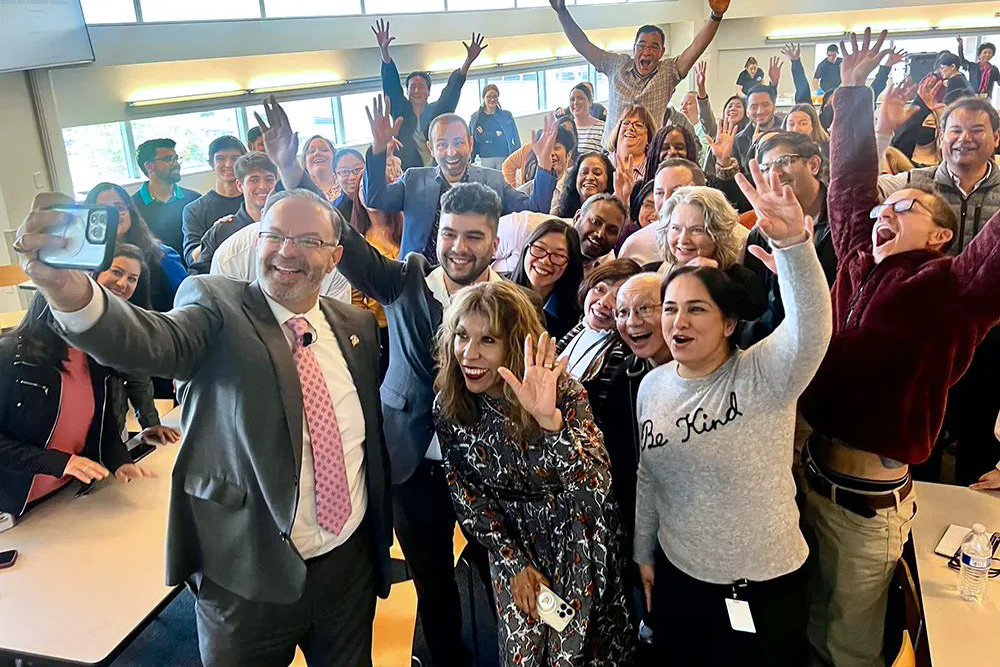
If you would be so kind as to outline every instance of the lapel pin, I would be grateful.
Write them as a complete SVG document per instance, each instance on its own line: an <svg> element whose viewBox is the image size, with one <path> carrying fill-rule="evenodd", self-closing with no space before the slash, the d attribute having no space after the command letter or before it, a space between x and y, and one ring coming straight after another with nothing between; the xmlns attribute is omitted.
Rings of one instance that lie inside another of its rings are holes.
<svg viewBox="0 0 1000 667"><path fill-rule="evenodd" d="M350 340L353 346L357 346L360 343L359 339L357 335L350 335Z"/></svg>

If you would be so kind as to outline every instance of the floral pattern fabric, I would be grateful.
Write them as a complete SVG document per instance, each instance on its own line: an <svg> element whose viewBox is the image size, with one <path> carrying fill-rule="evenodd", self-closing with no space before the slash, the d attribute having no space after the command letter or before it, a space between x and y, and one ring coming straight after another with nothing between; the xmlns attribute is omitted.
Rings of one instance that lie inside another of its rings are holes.
<svg viewBox="0 0 1000 667"><path fill-rule="evenodd" d="M482 394L476 397L479 419L475 425L465 426L443 417L437 402L433 412L458 519L489 551L499 623L498 631L502 664L536 667L606 667L631 664L635 641L622 576L627 568L620 515L612 494L608 455L593 419L584 388L566 374L560 379L558 405L565 421L562 431L542 434L526 443L512 440L506 400ZM549 587L575 610L575 617L561 633L519 611L511 595L510 578L530 565L549 579Z"/></svg>

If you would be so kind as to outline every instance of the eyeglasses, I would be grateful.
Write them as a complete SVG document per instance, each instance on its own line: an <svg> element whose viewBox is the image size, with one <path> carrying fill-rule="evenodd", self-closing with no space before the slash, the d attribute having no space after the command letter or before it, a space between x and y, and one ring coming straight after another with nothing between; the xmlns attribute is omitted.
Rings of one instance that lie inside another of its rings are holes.
<svg viewBox="0 0 1000 667"><path fill-rule="evenodd" d="M662 302L653 304L646 304L630 308L620 308L615 311L615 319L620 322L627 321L633 313L640 319L648 319L654 315L658 315Z"/></svg>
<svg viewBox="0 0 1000 667"><path fill-rule="evenodd" d="M554 266L563 266L568 263L569 257L564 254L555 252L536 244L532 244L528 246L528 251L531 256L537 259L543 259L548 258L550 263Z"/></svg>
<svg viewBox="0 0 1000 667"><path fill-rule="evenodd" d="M154 161L161 161L168 164L180 164L183 160L180 156L174 155L167 155L154 158Z"/></svg>
<svg viewBox="0 0 1000 667"><path fill-rule="evenodd" d="M337 176L344 178L353 175L358 175L362 173L364 169L364 166L360 166L349 169L337 170L336 172Z"/></svg>
<svg viewBox="0 0 1000 667"><path fill-rule="evenodd" d="M261 242L273 245L283 246L286 242L290 242L294 244L299 248L303 250L317 250L326 246L336 246L336 243L326 242L319 238L308 236L301 236L295 237L287 236L274 232L262 231L258 233L258 238Z"/></svg>
<svg viewBox="0 0 1000 667"><path fill-rule="evenodd" d="M805 159L805 156L794 154L789 154L775 158L771 162L759 164L762 173L769 173L769 171L775 167L786 169L797 159Z"/></svg>
<svg viewBox="0 0 1000 667"><path fill-rule="evenodd" d="M896 213L903 213L912 211L915 205L919 203L923 205L917 198L905 198L889 204L881 204L876 206L870 211L870 219L878 219L885 210L890 207ZM927 213L930 214L929 208Z"/></svg>
<svg viewBox="0 0 1000 667"><path fill-rule="evenodd" d="M646 128L646 124L640 120L622 120L621 125L622 129L635 128L633 129L641 130Z"/></svg>

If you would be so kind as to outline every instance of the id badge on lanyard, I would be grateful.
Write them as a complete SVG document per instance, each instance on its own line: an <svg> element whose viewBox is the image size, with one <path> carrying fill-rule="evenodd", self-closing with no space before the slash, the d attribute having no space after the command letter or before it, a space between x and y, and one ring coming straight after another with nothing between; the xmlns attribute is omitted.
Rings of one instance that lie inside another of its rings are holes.
<svg viewBox="0 0 1000 667"><path fill-rule="evenodd" d="M732 586L732 597L725 600L727 611L732 628L737 631L756 634L756 630L750 609L750 605L747 601L739 599L738 589L747 587L748 583L745 579L735 582Z"/></svg>

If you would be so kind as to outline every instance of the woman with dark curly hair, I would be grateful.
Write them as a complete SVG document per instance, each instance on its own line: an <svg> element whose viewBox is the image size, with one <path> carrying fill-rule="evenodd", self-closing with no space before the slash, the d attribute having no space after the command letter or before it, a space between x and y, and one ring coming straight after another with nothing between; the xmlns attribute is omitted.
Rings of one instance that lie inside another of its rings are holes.
<svg viewBox="0 0 1000 667"><path fill-rule="evenodd" d="M461 525L487 548L496 597L501 664L534 667L607 667L631 664L635 638L630 628L623 578L626 565L620 514L612 492L608 456L581 385L565 372L566 362L556 360L555 340L544 332L534 304L520 288L506 281L468 286L456 293L437 336L434 417L453 502ZM574 610L566 627L559 632L539 621L538 597L543 585L550 589Z"/></svg>
<svg viewBox="0 0 1000 667"><path fill-rule="evenodd" d="M650 144L646 157L645 175L641 184L648 183L654 179L659 165L665 159L677 157L684 158L695 164L700 164L699 157L699 143L695 136L686 127L679 125L667 125L660 129L654 136Z"/></svg>
<svg viewBox="0 0 1000 667"><path fill-rule="evenodd" d="M555 216L566 219L572 219L580 209L583 203L591 196L598 193L614 193L614 167L609 157L602 153L593 152L580 155L566 176L566 183Z"/></svg>

